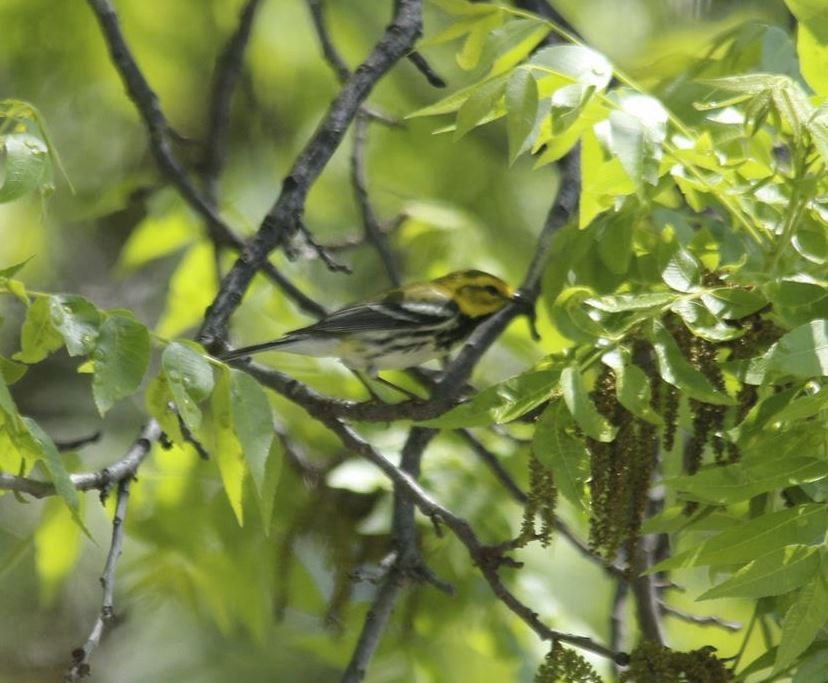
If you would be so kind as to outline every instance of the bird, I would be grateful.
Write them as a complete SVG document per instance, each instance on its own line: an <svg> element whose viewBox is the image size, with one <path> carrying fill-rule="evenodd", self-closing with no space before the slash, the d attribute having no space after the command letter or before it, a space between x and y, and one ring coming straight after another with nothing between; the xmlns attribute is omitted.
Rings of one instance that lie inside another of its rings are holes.
<svg viewBox="0 0 828 683"><path fill-rule="evenodd" d="M519 294L500 278L480 270L463 270L450 273L429 281L411 283L334 311L315 323L289 332L274 340L230 350L219 357L223 361L233 361L261 352L271 350L310 356L338 358L347 368L376 376L377 371L410 368L434 359L444 358L483 322L512 302L524 303Z"/></svg>

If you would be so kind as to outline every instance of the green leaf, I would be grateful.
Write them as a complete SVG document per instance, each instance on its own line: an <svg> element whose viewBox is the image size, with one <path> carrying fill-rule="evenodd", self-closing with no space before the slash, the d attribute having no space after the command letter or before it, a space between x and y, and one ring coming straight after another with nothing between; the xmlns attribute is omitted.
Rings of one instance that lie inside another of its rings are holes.
<svg viewBox="0 0 828 683"><path fill-rule="evenodd" d="M700 401L717 405L735 405L736 401L729 396L717 390L703 374L691 365L689 361L685 358L672 336L660 321L653 321L653 343L658 361L661 377L668 383L678 388L692 398Z"/></svg>
<svg viewBox="0 0 828 683"><path fill-rule="evenodd" d="M828 462L803 455L794 455L783 458L741 462L724 466L709 466L692 475L680 476L665 480L666 484L674 490L695 500L718 504L733 503L746 500L761 493L801 483L815 481L828 476Z"/></svg>
<svg viewBox="0 0 828 683"><path fill-rule="evenodd" d="M210 399L210 419L207 423L206 429L210 439L210 450L217 462L224 489L239 526L243 526L243 499L244 479L246 472L245 462L242 452L242 447L234 431L233 425L232 392L229 368L221 368L218 372L218 378Z"/></svg>
<svg viewBox="0 0 828 683"><path fill-rule="evenodd" d="M566 405L572 415L585 434L600 442L610 442L614 439L617 432L617 427L613 426L604 416L600 414L588 394L581 375L577 367L570 366L563 369L561 376L561 387Z"/></svg>
<svg viewBox="0 0 828 683"><path fill-rule="evenodd" d="M243 372L234 369L231 373L231 398L235 433L241 445L243 454L259 497L263 497L267 474L267 465L272 442L274 438L274 429L271 407L261 386L252 378Z"/></svg>
<svg viewBox="0 0 828 683"><path fill-rule="evenodd" d="M563 411L560 403L556 402L546 408L537 422L532 444L532 452L541 463L553 471L555 484L563 496L583 511L588 509L586 490L586 484L589 477L589 456L583 440L577 438L567 430L572 421Z"/></svg>
<svg viewBox="0 0 828 683"><path fill-rule="evenodd" d="M274 507L276 500L276 493L280 478L284 456L284 449L281 439L275 437L271 443L266 463L264 476L258 498L260 511L262 516L265 536L268 536L271 528Z"/></svg>
<svg viewBox="0 0 828 683"><path fill-rule="evenodd" d="M76 490L66 469L60 454L51 438L35 421L27 417L22 417L22 421L26 426L36 449L40 454L57 492L72 512L81 526L80 521L77 515L80 509L80 504Z"/></svg>
<svg viewBox="0 0 828 683"><path fill-rule="evenodd" d="M463 46L457 56L457 63L464 70L472 70L478 65L487 39L492 31L502 24L503 18L501 11L498 10L481 15L479 20L475 22L468 34Z"/></svg>
<svg viewBox="0 0 828 683"><path fill-rule="evenodd" d="M50 297L39 297L27 310L26 317L23 323L21 331L21 351L13 355L13 359L26 363L35 363L41 361L52 352L60 348L63 344L63 338L54 328L51 317Z"/></svg>
<svg viewBox="0 0 828 683"><path fill-rule="evenodd" d="M49 300L51 320L53 328L62 336L69 355L76 356L90 353L94 348L102 319L102 315L94 305L84 298L76 295L53 295Z"/></svg>
<svg viewBox="0 0 828 683"><path fill-rule="evenodd" d="M788 610L781 624L782 632L774 668L774 672L779 672L788 668L812 643L828 618L828 587L822 573L817 573L810 582L803 586L796 601Z"/></svg>
<svg viewBox="0 0 828 683"><path fill-rule="evenodd" d="M637 294L621 294L587 298L584 303L603 311L612 313L665 308L676 300L677 294L670 292L648 292Z"/></svg>
<svg viewBox="0 0 828 683"><path fill-rule="evenodd" d="M828 263L828 233L822 223L805 216L797 227L791 243L801 256L814 264L821 265Z"/></svg>
<svg viewBox="0 0 828 683"><path fill-rule="evenodd" d="M782 337L779 341L770 359L770 367L793 376L807 378L828 375L828 320L822 319L812 321L796 328Z"/></svg>
<svg viewBox="0 0 828 683"><path fill-rule="evenodd" d="M162 355L162 367L179 414L189 429L194 432L198 429L201 423L202 414L198 404L209 396L214 386L213 370L200 351L178 342L169 343Z"/></svg>
<svg viewBox="0 0 828 683"><path fill-rule="evenodd" d="M2 269L0 269L0 280L5 279L12 278L24 267L26 266L33 257L32 256L20 262Z"/></svg>
<svg viewBox="0 0 828 683"><path fill-rule="evenodd" d="M585 46L571 45L557 45L539 50L530 60L531 64L548 69L558 74L566 76L584 85L592 86L599 90L605 89L609 84L612 78L613 72L612 66L603 55Z"/></svg>
<svg viewBox="0 0 828 683"><path fill-rule="evenodd" d="M657 99L636 93L620 96L620 108L610 112L608 134L605 142L609 150L618 158L631 180L638 185L645 181L654 186L658 183L660 162L663 155L662 144L666 138L667 112Z"/></svg>
<svg viewBox="0 0 828 683"><path fill-rule="evenodd" d="M28 366L24 364L12 361L4 357L0 356L0 377L6 384L10 385L16 382L25 375L28 369Z"/></svg>
<svg viewBox="0 0 828 683"><path fill-rule="evenodd" d="M802 74L810 86L820 95L825 96L828 92L828 78L826 74L825 65L828 58L828 9L821 0L785 0L788 8L798 21L797 32L797 52L799 57Z"/></svg>
<svg viewBox="0 0 828 683"><path fill-rule="evenodd" d="M828 510L822 505L809 504L768 513L739 524L708 539L691 551L669 558L652 569L656 571L685 567L709 565L714 567L746 562L788 545L812 545L819 544L828 525Z"/></svg>
<svg viewBox="0 0 828 683"><path fill-rule="evenodd" d="M816 681L828 680L828 650L822 649L812 653L801 662L791 683L812 683Z"/></svg>
<svg viewBox="0 0 828 683"><path fill-rule="evenodd" d="M772 552L754 560L738 571L730 578L699 596L696 600L705 600L717 598L755 598L785 594L807 583L819 569L820 563L819 549L814 547L793 545Z"/></svg>
<svg viewBox="0 0 828 683"><path fill-rule="evenodd" d="M490 70L490 75L500 74L511 70L528 56L534 49L550 32L550 26L541 20L532 18L512 20L493 33L493 41L497 57L494 61Z"/></svg>
<svg viewBox="0 0 828 683"><path fill-rule="evenodd" d="M145 396L145 405L148 413L158 421L162 429L172 442L184 448L185 442L177 416L173 407L174 399L167 378L160 374L150 382L147 388Z"/></svg>
<svg viewBox="0 0 828 683"><path fill-rule="evenodd" d="M492 114L505 89L505 84L498 79L485 82L475 89L471 95L460 107L457 113L455 134L453 139L458 140L479 124Z"/></svg>
<svg viewBox="0 0 828 683"><path fill-rule="evenodd" d="M150 352L150 338L148 330L137 321L124 315L116 314L108 317L101 327L93 357L94 362L93 393L96 405L101 415L105 414L117 401L136 392L140 385L149 362Z"/></svg>
<svg viewBox="0 0 828 683"><path fill-rule="evenodd" d="M539 101L537 84L535 79L530 72L524 69L516 69L512 74L507 84L505 94L505 100L507 111L507 135L509 147L509 158L511 164L531 143L530 136L534 128L538 110Z"/></svg>
<svg viewBox="0 0 828 683"><path fill-rule="evenodd" d="M674 290L682 292L693 292L701 285L702 265L692 253L683 247L676 246L662 267L661 275L664 282Z"/></svg>
<svg viewBox="0 0 828 683"><path fill-rule="evenodd" d="M50 164L47 145L39 138L26 132L0 137L5 149L5 177L3 183L0 187L0 203L10 202L23 196L39 188L46 178Z"/></svg>
<svg viewBox="0 0 828 683"><path fill-rule="evenodd" d="M649 378L640 367L631 363L619 349L603 355L602 361L614 370L617 397L622 406L639 418L658 426L663 425L663 420L653 409L651 403L651 387Z"/></svg>
<svg viewBox="0 0 828 683"><path fill-rule="evenodd" d="M767 299L756 289L751 290L739 287L726 287L712 290L702 295L702 301L715 317L727 319L738 320L758 311L767 305Z"/></svg>
<svg viewBox="0 0 828 683"><path fill-rule="evenodd" d="M406 118L413 118L446 114L458 111L463 104L480 88L484 86L491 88L495 88L498 86L504 89L510 74L506 73L486 79L478 83L468 86L457 91L433 104L417 110L412 113L408 114Z"/></svg>
<svg viewBox="0 0 828 683"><path fill-rule="evenodd" d="M532 370L487 388L477 394L473 399L454 408L443 415L420 423L425 426L451 429L507 423L523 415L549 399L557 389L560 373L555 370Z"/></svg>

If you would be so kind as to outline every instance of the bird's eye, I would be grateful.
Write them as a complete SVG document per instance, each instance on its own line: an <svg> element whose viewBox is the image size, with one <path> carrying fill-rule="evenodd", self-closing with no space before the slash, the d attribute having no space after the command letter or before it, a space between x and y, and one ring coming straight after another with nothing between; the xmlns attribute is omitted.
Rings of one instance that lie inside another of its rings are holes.
<svg viewBox="0 0 828 683"><path fill-rule="evenodd" d="M500 296L500 291L493 285L487 285L483 288L489 295L494 296Z"/></svg>

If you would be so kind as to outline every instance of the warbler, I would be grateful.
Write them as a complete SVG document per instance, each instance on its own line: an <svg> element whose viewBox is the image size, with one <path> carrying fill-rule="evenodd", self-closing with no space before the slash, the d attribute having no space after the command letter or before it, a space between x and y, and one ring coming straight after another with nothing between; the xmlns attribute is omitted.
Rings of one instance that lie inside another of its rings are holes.
<svg viewBox="0 0 828 683"><path fill-rule="evenodd" d="M310 356L339 358L347 367L374 375L378 370L410 368L433 359L443 357L464 340L484 321L512 301L519 301L519 297L509 285L498 277L479 270L464 270L451 273L427 282L413 283L387 291L373 298L353 304L331 313L314 324L287 333L278 339L229 351L221 356L222 361L233 360L267 350L274 350Z"/></svg>

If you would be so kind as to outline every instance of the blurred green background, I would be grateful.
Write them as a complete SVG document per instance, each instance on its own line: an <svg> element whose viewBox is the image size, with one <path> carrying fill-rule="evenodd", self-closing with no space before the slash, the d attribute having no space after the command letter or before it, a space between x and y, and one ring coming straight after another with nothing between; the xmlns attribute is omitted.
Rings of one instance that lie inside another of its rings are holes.
<svg viewBox="0 0 828 683"><path fill-rule="evenodd" d="M359 583L349 601L337 600L347 569L382 558L388 533L389 486L369 465L348 459L321 483L308 481L287 464L283 468L272 527L266 537L255 508L239 529L220 484L214 463L201 462L193 452L157 451L142 469L129 509L126 551L119 569L115 608L120 620L92 659L92 682L336 681L352 649L373 588ZM75 190L58 175L54 194L0 205L0 267L34 256L21 275L33 288L80 293L104 308L129 308L165 336L187 335L216 291L210 251L199 238L202 225L157 173L140 121L109 59L93 16L84 2L4 0L0 5L0 98L24 99L41 109ZM518 283L557 185L554 168L533 169L525 158L509 168L503 131L492 125L455 142L450 135L433 135L434 120L413 118L400 127L371 126L367 157L370 196L381 219L408 217L390 241L401 257L405 279L426 278L466 266L486 269ZM72 649L83 642L100 606L99 575L108 545L109 521L92 493L85 496L92 543L59 513L59 501L21 503L9 494L0 497L0 682L59 681ZM282 178L337 90L337 81L323 59L303 0L263 0L247 55L245 74L234 99L228 163L219 188L222 213L237 230L249 235L277 196ZM426 559L459 590L451 600L427 586L407 589L368 676L368 682L531 681L545 647L496 603L457 542L427 534ZM588 42L665 98L679 75L724 30L754 21L788 26L782 1L568 0L556 5ZM227 0L117 2L126 38L180 138L175 151L196 172L201 157L212 69L243 3ZM29 373L14 389L21 412L34 416L59 440L102 431L102 440L71 458L79 471L100 467L120 456L145 417L140 401L122 403L101 422L84 376L62 352ZM552 627L606 639L610 584L600 571L558 540L551 549L526 549L515 589ZM423 480L437 498L472 521L486 539L502 538L519 527L520 512L459 440L444 434L429 451ZM368 248L342 253L353 275L332 273L316 260L275 255L273 261L312 296L333 308L386 286L379 258ZM321 241L339 240L362 232L349 178L349 139L324 172L309 196L305 222ZM387 24L391 2L336 0L325 4L332 38L351 67L359 62ZM309 320L265 280L259 280L234 319L234 341L253 344ZM483 362L475 380L480 386L517 372L567 343L542 319L542 345L533 345L523 322L516 323ZM370 103L399 119L442 96L406 61L378 86ZM341 456L339 444L293 405L274 399L282 428L311 463ZM333 362L281 356L279 368L331 394L361 396L361 387ZM715 641L724 655L734 652L737 638L668 620L671 635L685 650ZM424 53L453 90L472 80L454 61L455 44L426 47ZM22 308L3 299L0 348L5 356L15 352ZM490 444L519 481L525 478L525 449L493 436ZM367 429L383 452L398 452L406 427L397 425ZM445 15L427 3L425 38L447 23Z"/></svg>

